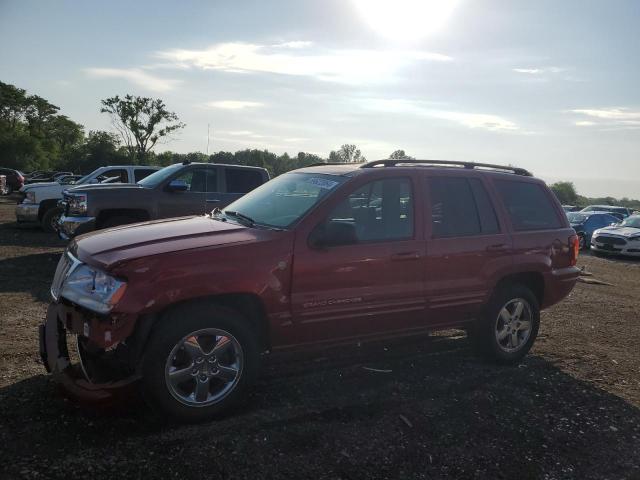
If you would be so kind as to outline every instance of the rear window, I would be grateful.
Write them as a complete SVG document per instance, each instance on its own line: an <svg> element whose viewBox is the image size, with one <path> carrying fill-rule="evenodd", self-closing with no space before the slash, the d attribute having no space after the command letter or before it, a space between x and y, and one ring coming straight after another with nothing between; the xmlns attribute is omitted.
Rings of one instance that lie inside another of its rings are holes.
<svg viewBox="0 0 640 480"><path fill-rule="evenodd" d="M551 229L560 228L562 225L551 200L542 186L535 183L517 181L495 180L496 188L503 202L510 217L514 230L518 231Z"/></svg>
<svg viewBox="0 0 640 480"><path fill-rule="evenodd" d="M225 169L226 189L226 193L246 193L256 188L262 184L262 172L255 170L232 168Z"/></svg>
<svg viewBox="0 0 640 480"><path fill-rule="evenodd" d="M434 237L442 237L465 236L497 233L499 229L497 220L493 206L481 181L474 178L470 179L458 177L430 177L428 181L432 212L432 233Z"/></svg>

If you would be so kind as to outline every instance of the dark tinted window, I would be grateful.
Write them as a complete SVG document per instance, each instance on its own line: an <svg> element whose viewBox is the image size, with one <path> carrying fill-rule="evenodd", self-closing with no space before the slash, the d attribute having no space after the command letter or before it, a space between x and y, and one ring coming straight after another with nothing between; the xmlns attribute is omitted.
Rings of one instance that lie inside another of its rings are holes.
<svg viewBox="0 0 640 480"><path fill-rule="evenodd" d="M218 185L217 168L208 168L206 176L207 192L219 192Z"/></svg>
<svg viewBox="0 0 640 480"><path fill-rule="evenodd" d="M542 229L548 229L559 228L561 225L559 218L549 197L542 186L534 183L515 181L497 180L495 184L501 198L509 214L514 229L518 231Z"/></svg>
<svg viewBox="0 0 640 480"><path fill-rule="evenodd" d="M486 234L499 233L499 228L497 218L493 205L485 188L481 180L474 178L469 180L474 196L480 219L482 233Z"/></svg>
<svg viewBox="0 0 640 480"><path fill-rule="evenodd" d="M192 192L206 192L206 169L190 169L182 173L173 179L172 181L178 180L184 182L187 186L187 191Z"/></svg>
<svg viewBox="0 0 640 480"><path fill-rule="evenodd" d="M234 168L225 168L226 190L227 193L246 193L254 189L262 184L262 173L259 171Z"/></svg>
<svg viewBox="0 0 640 480"><path fill-rule="evenodd" d="M480 234L482 230L476 205L471 187L467 179L454 177L430 177L428 181L432 213L432 233L434 237L466 236Z"/></svg>
<svg viewBox="0 0 640 480"><path fill-rule="evenodd" d="M135 169L134 172L134 180L136 183L141 180L145 178L155 172L157 170L151 169Z"/></svg>
<svg viewBox="0 0 640 480"><path fill-rule="evenodd" d="M379 180L368 183L355 191L346 199L337 206L329 216L328 221L333 222L349 223L354 225L358 242L368 242L411 238L413 234L413 204L410 180L405 178Z"/></svg>

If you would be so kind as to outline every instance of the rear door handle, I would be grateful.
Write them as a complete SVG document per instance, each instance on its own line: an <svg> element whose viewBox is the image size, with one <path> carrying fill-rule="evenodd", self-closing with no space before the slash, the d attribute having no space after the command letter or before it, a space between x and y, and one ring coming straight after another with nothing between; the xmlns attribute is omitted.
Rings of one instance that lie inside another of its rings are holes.
<svg viewBox="0 0 640 480"><path fill-rule="evenodd" d="M209 203L219 203L222 201L219 199L207 199L206 202Z"/></svg>
<svg viewBox="0 0 640 480"><path fill-rule="evenodd" d="M421 256L419 252L401 252L403 253L399 253L391 255L391 260L394 261L402 261L419 259Z"/></svg>
<svg viewBox="0 0 640 480"><path fill-rule="evenodd" d="M491 252L502 252L507 250L508 248L507 244L502 243L504 244L499 244L491 245L486 247L486 251Z"/></svg>

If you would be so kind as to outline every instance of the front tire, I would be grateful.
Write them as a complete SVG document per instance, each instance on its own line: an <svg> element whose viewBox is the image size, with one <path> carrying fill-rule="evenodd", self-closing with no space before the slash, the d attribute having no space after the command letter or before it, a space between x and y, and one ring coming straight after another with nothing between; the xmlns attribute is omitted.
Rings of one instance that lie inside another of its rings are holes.
<svg viewBox="0 0 640 480"><path fill-rule="evenodd" d="M42 227L45 232L52 233L56 233L56 225L58 221L63 213L63 209L58 207L54 207L45 212L42 218L41 223Z"/></svg>
<svg viewBox="0 0 640 480"><path fill-rule="evenodd" d="M236 311L207 302L201 302L170 311L155 327L143 359L142 368L142 384L143 394L149 403L165 414L178 421L192 423L205 421L221 416L246 399L246 393L256 376L259 364L258 341L246 319Z"/></svg>
<svg viewBox="0 0 640 480"><path fill-rule="evenodd" d="M531 290L524 286L518 284L499 288L494 294L474 329L472 336L478 350L485 358L499 363L510 364L519 362L530 350L538 334L540 318L539 302Z"/></svg>

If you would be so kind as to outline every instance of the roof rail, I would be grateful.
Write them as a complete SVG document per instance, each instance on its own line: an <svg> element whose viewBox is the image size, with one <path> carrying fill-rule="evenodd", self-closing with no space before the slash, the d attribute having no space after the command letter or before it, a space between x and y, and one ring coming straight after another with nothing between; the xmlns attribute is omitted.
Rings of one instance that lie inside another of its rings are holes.
<svg viewBox="0 0 640 480"><path fill-rule="evenodd" d="M522 168L481 163L457 161L445 160L429 160L407 159L387 159L372 161L364 164L359 168L371 168L380 166L387 167L410 164L421 165L444 166L461 167L467 169L479 169L492 170L526 176L533 176L530 172Z"/></svg>
<svg viewBox="0 0 640 480"><path fill-rule="evenodd" d="M319 166L346 165L357 165L357 163L353 162L317 162L312 164L304 166L303 168Z"/></svg>

